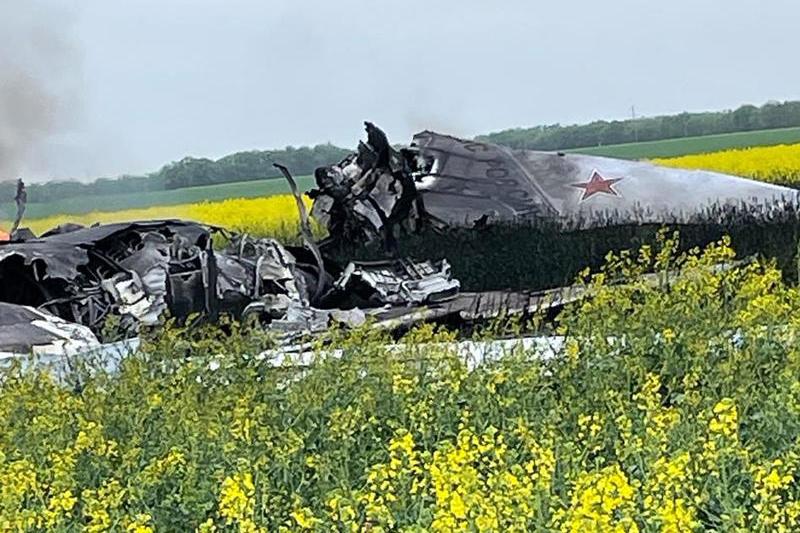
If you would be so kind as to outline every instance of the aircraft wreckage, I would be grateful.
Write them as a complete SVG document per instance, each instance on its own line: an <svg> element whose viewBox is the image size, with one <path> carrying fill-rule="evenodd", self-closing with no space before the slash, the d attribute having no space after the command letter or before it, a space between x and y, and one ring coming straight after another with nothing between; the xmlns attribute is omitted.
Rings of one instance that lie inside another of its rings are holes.
<svg viewBox="0 0 800 533"><path fill-rule="evenodd" d="M223 313L239 319L253 318L286 339L324 330L334 323L356 327L371 318L375 326L393 330L431 319L469 324L505 313L525 314L561 306L582 296L580 287L538 291L463 292L447 262L396 258L373 262L336 263L326 252L338 245L381 241L391 256L397 256L397 234L424 226L477 228L491 223L527 223L538 220L556 221L572 229L606 224L691 222L708 216L710 210L752 209L767 212L797 205L797 190L716 173L671 169L644 163L573 154L514 150L492 144L460 139L427 131L415 135L409 147L393 148L381 130L366 122L367 140L340 163L316 169L311 215L328 230L328 237L319 243L312 239L304 206L288 171L280 165L298 200L304 246L286 246L274 240L227 232L221 228L180 220L149 221L83 226L67 224L37 236L19 226L26 201L22 184L17 191L18 215L7 242L0 242L0 360L20 354L74 353L99 346L113 330L115 337L135 337L142 328L157 326L169 315L180 320L196 315L215 322Z"/></svg>

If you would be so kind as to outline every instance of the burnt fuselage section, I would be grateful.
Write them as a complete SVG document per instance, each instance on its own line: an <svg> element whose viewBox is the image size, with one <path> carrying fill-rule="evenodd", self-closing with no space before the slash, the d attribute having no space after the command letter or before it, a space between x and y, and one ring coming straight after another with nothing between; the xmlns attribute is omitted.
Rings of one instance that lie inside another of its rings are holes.
<svg viewBox="0 0 800 533"><path fill-rule="evenodd" d="M623 224L691 223L717 219L722 214L741 213L767 219L788 207L797 208L800 203L797 191L789 188L713 172L662 167L641 161L631 161L577 154L512 149L499 145L426 131L416 134L409 146L398 148L391 146L382 131L366 122L367 140L340 163L317 169L312 214L327 227L332 239L344 242L365 242L383 239L388 249L393 250L396 232L426 225L436 227L479 228L488 224L528 224L543 221L565 229L583 229Z"/></svg>
<svg viewBox="0 0 800 533"><path fill-rule="evenodd" d="M285 247L275 240L225 232L221 229L187 221L167 220L102 225L88 228L70 225L30 239L0 244L0 302L28 307L85 327L102 339L113 328L113 336L133 336L144 326L158 326L167 315L181 320L195 314L215 322L222 313L237 318L252 316L281 332L312 332L326 328L334 321L356 325L364 321L367 315L356 306L363 305L381 310L385 306L419 305L448 299L458 293L459 283L451 278L446 260L437 263L396 260L374 263L350 263L343 269L325 258L321 264L309 249ZM214 240L225 243L215 249Z"/></svg>
<svg viewBox="0 0 800 533"><path fill-rule="evenodd" d="M223 230L187 221L170 220L112 224L86 228L75 227L61 228L29 240L0 244L0 301L39 308L70 321L87 326L99 334L112 316L122 329L135 331L140 325L156 325L167 310L178 319L198 312L214 319L222 312L240 316L248 304L264 294L284 295L288 300L304 298L303 287L295 283L295 259L282 245L269 239L250 239L245 236L228 236L229 244L224 250L214 251L213 236Z"/></svg>

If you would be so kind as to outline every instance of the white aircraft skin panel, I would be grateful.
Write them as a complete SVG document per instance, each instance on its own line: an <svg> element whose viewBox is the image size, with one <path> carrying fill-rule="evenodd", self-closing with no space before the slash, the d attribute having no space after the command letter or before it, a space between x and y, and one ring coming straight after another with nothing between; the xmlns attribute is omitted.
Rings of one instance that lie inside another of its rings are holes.
<svg viewBox="0 0 800 533"><path fill-rule="evenodd" d="M429 213L453 225L471 226L473 222L487 216L492 221L520 222L529 219L558 219L572 226L586 227L619 223L668 223L697 221L726 205L741 206L746 203L755 211L798 203L798 190L713 172L677 169L657 166L650 163L576 154L509 149L495 145L459 139L430 132L423 132L414 137L424 156L434 161L430 173L417 184Z"/></svg>
<svg viewBox="0 0 800 533"><path fill-rule="evenodd" d="M562 186L570 190L568 195L557 201L556 206L561 214L568 217L582 216L615 210L626 212L639 207L652 213L654 221L663 220L663 214L690 216L701 212L714 204L739 204L744 201L755 204L771 204L778 201L797 202L797 192L787 188L714 172L695 170L683 170L657 166L652 164L586 156L566 156L576 165L582 178L573 183L570 176L564 176ZM589 182L593 176L598 185L583 186Z"/></svg>

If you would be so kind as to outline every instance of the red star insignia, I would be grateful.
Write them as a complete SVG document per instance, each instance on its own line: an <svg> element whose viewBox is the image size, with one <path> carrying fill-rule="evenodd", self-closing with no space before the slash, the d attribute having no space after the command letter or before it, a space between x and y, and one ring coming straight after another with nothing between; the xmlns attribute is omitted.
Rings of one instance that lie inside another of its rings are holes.
<svg viewBox="0 0 800 533"><path fill-rule="evenodd" d="M581 201L585 200L597 193L604 193L616 196L620 196L612 187L613 184L621 180L623 178L614 178L606 179L601 176L597 170L594 170L588 182L571 184L571 186L584 189Z"/></svg>

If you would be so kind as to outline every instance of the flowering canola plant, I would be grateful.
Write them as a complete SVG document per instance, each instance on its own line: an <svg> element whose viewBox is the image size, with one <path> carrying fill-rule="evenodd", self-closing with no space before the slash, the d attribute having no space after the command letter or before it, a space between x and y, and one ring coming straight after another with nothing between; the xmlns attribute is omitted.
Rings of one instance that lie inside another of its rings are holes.
<svg viewBox="0 0 800 533"><path fill-rule="evenodd" d="M124 360L118 373L108 376L98 368L76 369L68 384L56 383L46 374L7 368L0 375L0 526L3 531L319 531L566 531L797 531L800 521L800 290L783 282L773 263L760 261L732 265L735 255L727 240L679 255L675 238L665 236L654 246L610 256L603 270L582 277L590 296L562 312L553 326L565 339L563 352L547 361L521 349L470 371L449 345L456 334L427 325L411 331L393 351L384 349L393 339L368 327L348 333L331 331L310 366L272 368L253 355L271 345L266 334L231 323L224 334L210 326L193 331L170 327L146 338L140 351ZM331 347L341 349L341 358L325 358ZM660 272L656 283L640 274Z"/></svg>
<svg viewBox="0 0 800 533"><path fill-rule="evenodd" d="M800 185L800 144L794 144L726 150L717 152L682 156L680 157L652 160L655 164L678 168L710 170L754 179L767 182L793 186Z"/></svg>
<svg viewBox="0 0 800 533"><path fill-rule="evenodd" d="M299 218L295 198L291 195L275 195L259 198L242 198L217 201L124 210L111 212L98 211L80 215L58 215L37 219L26 219L24 224L38 234L57 226L68 222L86 225L101 223L178 218L198 221L256 235L289 238L295 237L299 230ZM310 208L311 200L304 196L306 207Z"/></svg>

